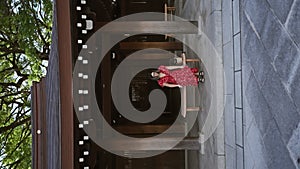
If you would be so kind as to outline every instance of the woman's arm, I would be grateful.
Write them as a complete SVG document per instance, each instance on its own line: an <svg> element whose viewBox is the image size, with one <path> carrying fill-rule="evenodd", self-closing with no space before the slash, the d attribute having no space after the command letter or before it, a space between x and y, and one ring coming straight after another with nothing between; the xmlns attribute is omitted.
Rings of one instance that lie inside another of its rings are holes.
<svg viewBox="0 0 300 169"><path fill-rule="evenodd" d="M168 87L174 88L175 87L180 87L181 88L183 86L176 84L163 83L163 86Z"/></svg>

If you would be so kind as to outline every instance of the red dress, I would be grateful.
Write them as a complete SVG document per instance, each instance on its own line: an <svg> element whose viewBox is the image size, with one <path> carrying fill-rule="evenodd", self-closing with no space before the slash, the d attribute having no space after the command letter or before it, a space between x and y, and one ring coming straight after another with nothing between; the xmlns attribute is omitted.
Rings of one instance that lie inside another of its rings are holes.
<svg viewBox="0 0 300 169"><path fill-rule="evenodd" d="M159 66L158 70L162 73L166 74L164 75L166 76L162 77L158 80L158 84L162 87L163 87L163 83L176 84L183 86L197 86L198 84L198 80L196 76L193 74L198 72L198 69L196 68L190 68L187 66L184 67L180 69L170 70L167 69L166 66Z"/></svg>

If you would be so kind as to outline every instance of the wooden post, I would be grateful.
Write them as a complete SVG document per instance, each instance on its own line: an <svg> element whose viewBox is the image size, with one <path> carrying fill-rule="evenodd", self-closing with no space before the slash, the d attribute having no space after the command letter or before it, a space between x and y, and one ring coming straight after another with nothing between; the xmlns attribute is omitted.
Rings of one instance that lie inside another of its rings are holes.
<svg viewBox="0 0 300 169"><path fill-rule="evenodd" d="M47 150L48 152L47 145L47 130L46 109L46 86L45 82L46 82L44 78L43 77L39 83L35 82L33 84L31 90L32 106L31 104L32 110L32 124L33 154L33 165L32 163L33 169L47 169Z"/></svg>
<svg viewBox="0 0 300 169"><path fill-rule="evenodd" d="M57 3L57 21L58 35L59 57L59 66L60 88L61 114L61 146L63 149L61 152L61 169L74 169L74 137L73 132L74 134L73 106L72 99L73 101L72 88L72 70L71 33L70 10L70 0L57 0L56 5Z"/></svg>

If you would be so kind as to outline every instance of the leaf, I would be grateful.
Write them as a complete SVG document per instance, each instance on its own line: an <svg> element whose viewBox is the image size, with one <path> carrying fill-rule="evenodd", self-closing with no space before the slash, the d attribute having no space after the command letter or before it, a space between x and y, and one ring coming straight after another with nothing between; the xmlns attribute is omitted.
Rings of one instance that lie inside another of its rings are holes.
<svg viewBox="0 0 300 169"><path fill-rule="evenodd" d="M44 0L38 1L6 0L4 1L0 0L0 38L4 40L0 40L0 122L0 127L9 126L23 119L30 117L28 111L30 108L30 102L29 98L32 81L39 81L41 77L45 75L45 71L42 70L42 59L46 59L39 57L44 55L43 50L45 47L50 49L52 20L52 4L51 0ZM31 126L30 121L19 125L12 129L0 134L0 168L20 168L22 169L31 168Z"/></svg>

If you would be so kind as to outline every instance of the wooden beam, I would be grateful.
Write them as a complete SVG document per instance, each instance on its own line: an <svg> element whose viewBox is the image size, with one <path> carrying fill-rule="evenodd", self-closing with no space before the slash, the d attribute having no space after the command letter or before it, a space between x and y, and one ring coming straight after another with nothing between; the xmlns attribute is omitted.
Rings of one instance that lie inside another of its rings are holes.
<svg viewBox="0 0 300 169"><path fill-rule="evenodd" d="M106 140L102 141L105 143L105 142L109 145L111 150L120 151L125 151L123 150L130 151L150 151L165 150L169 150L169 147L175 143L178 138L172 137L163 138L159 138L149 137L151 138L143 139L136 139L135 141L129 140L113 140L115 139L110 140ZM200 143L199 138L185 138L170 150L200 150Z"/></svg>
<svg viewBox="0 0 300 169"><path fill-rule="evenodd" d="M121 42L120 45L120 49L123 50L137 50L151 48L157 48L167 50L183 50L183 44L180 42Z"/></svg>
<svg viewBox="0 0 300 169"><path fill-rule="evenodd" d="M161 133L168 129L170 125L147 125L131 126L129 125L123 126L119 125L121 126L114 126L115 129L120 132L124 134L134 134L156 134ZM179 125L181 126L174 126L177 128L175 129L177 134L180 133L184 133L185 131L185 126L183 125Z"/></svg>
<svg viewBox="0 0 300 169"><path fill-rule="evenodd" d="M196 25L194 24L198 25L198 23L194 21L193 22L185 21L131 21L123 22L119 21L121 22L111 22L108 27L102 27L102 31L104 32L120 34L118 33L134 34L132 33L141 34L145 33L162 34L196 34L198 33L198 29ZM103 25L103 22L99 23L95 22L96 27L100 27L96 25Z"/></svg>
<svg viewBox="0 0 300 169"><path fill-rule="evenodd" d="M72 87L72 65L71 38L70 5L70 0L57 0L56 4L57 8L57 23L58 35L59 57L59 66L60 88L61 122L61 146L63 149L61 152L61 168L66 169L74 169L74 134L73 136L74 130L73 118Z"/></svg>

